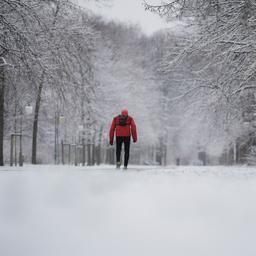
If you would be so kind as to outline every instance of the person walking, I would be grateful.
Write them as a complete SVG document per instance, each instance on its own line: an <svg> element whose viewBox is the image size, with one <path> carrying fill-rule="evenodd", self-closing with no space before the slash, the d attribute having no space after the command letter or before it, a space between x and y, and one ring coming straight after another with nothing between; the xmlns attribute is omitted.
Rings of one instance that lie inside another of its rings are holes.
<svg viewBox="0 0 256 256"><path fill-rule="evenodd" d="M128 114L128 110L124 108L121 112L121 115L114 117L111 126L109 133L109 139L110 145L113 145L114 137L115 134L116 138L116 167L119 169L121 165L121 157L122 145L124 142L124 148L125 152L124 159L124 169L127 169L129 158L130 145L131 137L132 136L133 141L135 144L137 140L137 136L136 125L134 119L130 116Z"/></svg>

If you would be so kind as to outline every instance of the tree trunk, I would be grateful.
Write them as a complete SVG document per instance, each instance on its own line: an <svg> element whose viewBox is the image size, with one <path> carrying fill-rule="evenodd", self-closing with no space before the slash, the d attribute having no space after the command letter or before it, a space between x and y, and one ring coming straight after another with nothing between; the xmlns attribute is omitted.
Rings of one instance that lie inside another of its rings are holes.
<svg viewBox="0 0 256 256"><path fill-rule="evenodd" d="M37 141L38 123L39 112L40 110L41 97L44 81L44 74L43 72L39 86L38 91L36 102L34 117L33 127L32 144L32 164L37 164Z"/></svg>
<svg viewBox="0 0 256 256"><path fill-rule="evenodd" d="M4 164L3 150L4 132L4 101L5 85L4 68L2 67L0 67L0 166L3 166Z"/></svg>
<svg viewBox="0 0 256 256"><path fill-rule="evenodd" d="M98 143L96 153L96 164L99 165L101 164L101 148L102 140L103 126L101 126L99 134Z"/></svg>
<svg viewBox="0 0 256 256"><path fill-rule="evenodd" d="M87 165L90 166L91 166L91 147L90 142L87 142Z"/></svg>
<svg viewBox="0 0 256 256"><path fill-rule="evenodd" d="M96 147L94 142L93 141L92 148L92 154L91 161L91 165L95 165L96 157Z"/></svg>
<svg viewBox="0 0 256 256"><path fill-rule="evenodd" d="M91 161L91 165L95 165L96 157L96 144L95 146L96 142L96 129L94 132L92 146L91 152L92 151Z"/></svg>

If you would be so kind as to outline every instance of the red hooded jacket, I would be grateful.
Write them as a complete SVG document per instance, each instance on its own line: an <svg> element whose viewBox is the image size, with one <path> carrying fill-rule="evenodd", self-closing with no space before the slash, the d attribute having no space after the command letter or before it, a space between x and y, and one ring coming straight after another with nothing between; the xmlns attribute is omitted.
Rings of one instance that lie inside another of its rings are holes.
<svg viewBox="0 0 256 256"><path fill-rule="evenodd" d="M117 116L113 118L112 124L109 132L109 136L110 144L113 144L114 134L118 137L121 136L131 136L132 134L133 142L135 142L137 141L137 136L136 125L133 118L130 116L128 116L126 121L126 125L124 126L119 125L119 116Z"/></svg>

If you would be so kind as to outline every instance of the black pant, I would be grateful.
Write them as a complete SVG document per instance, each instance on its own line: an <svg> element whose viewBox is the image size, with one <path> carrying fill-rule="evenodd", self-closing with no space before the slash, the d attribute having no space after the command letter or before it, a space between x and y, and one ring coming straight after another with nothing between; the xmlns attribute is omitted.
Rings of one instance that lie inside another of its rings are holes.
<svg viewBox="0 0 256 256"><path fill-rule="evenodd" d="M119 162L120 162L121 153L122 147L123 142L124 144L125 151L124 162L124 166L126 166L127 167L129 159L130 143L130 136L119 136L117 137L116 138L116 161Z"/></svg>

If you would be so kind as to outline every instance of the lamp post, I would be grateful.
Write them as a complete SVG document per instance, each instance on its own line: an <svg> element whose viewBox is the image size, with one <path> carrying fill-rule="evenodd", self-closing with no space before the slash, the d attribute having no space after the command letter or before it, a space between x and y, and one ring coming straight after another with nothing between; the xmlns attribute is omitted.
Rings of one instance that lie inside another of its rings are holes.
<svg viewBox="0 0 256 256"><path fill-rule="evenodd" d="M11 140L10 159L10 166L14 165L13 164L13 149L15 149L14 155L15 165L15 166L17 165L16 148L16 138L19 137L19 157L18 162L19 160L19 166L23 166L23 161L24 161L22 145L23 129L23 109L24 107L21 107L20 110L20 117L19 115L20 121L20 132L18 133L17 134L15 129L15 132L11 134ZM31 115L33 111L33 107L28 104L28 105L25 106L25 113L27 115Z"/></svg>
<svg viewBox="0 0 256 256"><path fill-rule="evenodd" d="M61 115L59 111L56 111L55 114L55 137L54 154L54 158L55 164L59 164L59 126L61 122L62 124L65 120L65 117L62 115Z"/></svg>
<svg viewBox="0 0 256 256"><path fill-rule="evenodd" d="M80 124L78 127L79 133L79 144L80 142L80 138L81 136L82 144L82 165L85 166L85 129L84 124Z"/></svg>
<svg viewBox="0 0 256 256"><path fill-rule="evenodd" d="M19 161L19 165L22 166L23 166L24 156L23 158L22 145L22 141L23 127L22 129L23 123L23 108L21 108L21 112L20 129L20 148ZM28 116L32 115L33 111L33 106L32 106L28 103L25 107L25 115Z"/></svg>
<svg viewBox="0 0 256 256"><path fill-rule="evenodd" d="M59 149L58 151L59 137L59 117L58 112L55 112L55 137L54 152L54 160L56 165L58 162L58 153Z"/></svg>
<svg viewBox="0 0 256 256"><path fill-rule="evenodd" d="M22 132L23 116L23 111L21 107L20 125L20 144L19 159L19 166L23 166L23 160L22 145Z"/></svg>

